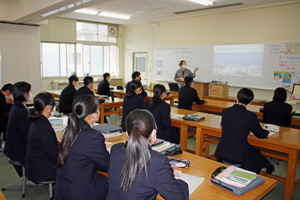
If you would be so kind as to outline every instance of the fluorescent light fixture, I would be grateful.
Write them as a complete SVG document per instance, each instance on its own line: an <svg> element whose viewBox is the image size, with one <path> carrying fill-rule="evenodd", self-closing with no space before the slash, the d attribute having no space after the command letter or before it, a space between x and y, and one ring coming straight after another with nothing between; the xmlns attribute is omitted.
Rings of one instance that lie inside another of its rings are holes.
<svg viewBox="0 0 300 200"><path fill-rule="evenodd" d="M211 5L213 5L213 2L206 0L190 0L190 1L201 4L206 6Z"/></svg>
<svg viewBox="0 0 300 200"><path fill-rule="evenodd" d="M94 11L88 10L80 9L73 12L75 12L80 13L93 15L97 15L98 13L98 11Z"/></svg>
<svg viewBox="0 0 300 200"><path fill-rule="evenodd" d="M109 17L123 19L127 19L125 20L130 19L130 16L126 16L122 15L114 14L103 12L99 12L99 14L97 15L102 16Z"/></svg>

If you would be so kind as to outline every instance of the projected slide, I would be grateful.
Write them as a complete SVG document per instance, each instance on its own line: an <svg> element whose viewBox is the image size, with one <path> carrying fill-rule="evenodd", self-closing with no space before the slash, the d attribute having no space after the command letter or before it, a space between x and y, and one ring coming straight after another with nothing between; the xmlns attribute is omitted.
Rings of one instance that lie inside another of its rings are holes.
<svg viewBox="0 0 300 200"><path fill-rule="evenodd" d="M264 48L264 44L245 44L241 45L214 45L214 58L213 75L222 75L241 76L245 76L262 77L263 73L263 64Z"/></svg>

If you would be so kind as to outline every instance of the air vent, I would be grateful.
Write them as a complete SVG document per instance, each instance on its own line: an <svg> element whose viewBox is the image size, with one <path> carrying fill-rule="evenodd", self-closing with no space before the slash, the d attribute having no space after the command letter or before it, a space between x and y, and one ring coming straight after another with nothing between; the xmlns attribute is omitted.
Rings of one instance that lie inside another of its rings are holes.
<svg viewBox="0 0 300 200"><path fill-rule="evenodd" d="M233 4L229 4L217 6L213 6L204 8L189 10L177 12L172 13L175 14L182 14L194 12L205 11L217 9L224 8L232 7L237 6L241 6L245 4L241 3L235 3Z"/></svg>

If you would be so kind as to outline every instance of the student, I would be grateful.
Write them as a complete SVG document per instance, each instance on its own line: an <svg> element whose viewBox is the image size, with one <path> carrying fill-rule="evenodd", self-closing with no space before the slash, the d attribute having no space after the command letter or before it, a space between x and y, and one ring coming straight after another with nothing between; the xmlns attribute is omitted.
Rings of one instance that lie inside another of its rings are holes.
<svg viewBox="0 0 300 200"><path fill-rule="evenodd" d="M193 88L194 84L193 81L193 77L189 76L188 76L184 78L185 84L186 85L181 88L180 88L178 92L179 98L178 108L186 109L188 110L192 110L193 101L194 102L196 102L198 104L202 104L208 102L208 100L200 100L199 95L198 97L197 91Z"/></svg>
<svg viewBox="0 0 300 200"><path fill-rule="evenodd" d="M180 69L177 70L175 74L174 80L178 83L179 88L183 87L184 85L184 79L188 76L190 76L194 78L196 76L196 72L200 69L199 68L195 68L193 73L188 69L185 67L187 66L186 61L182 60L181 60L179 64Z"/></svg>
<svg viewBox="0 0 300 200"><path fill-rule="evenodd" d="M2 149L3 149L5 144L6 132L8 120L8 116L10 111L13 104L13 100L11 97L11 96L13 92L13 85L11 84L5 84L2 88L0 94L0 144ZM1 135L3 131L3 141L1 144Z"/></svg>
<svg viewBox="0 0 300 200"><path fill-rule="evenodd" d="M154 86L153 91L154 94L152 99L144 102L143 107L144 109L148 109L153 115L155 119L157 126L157 138L162 139L170 142L179 144L180 142L180 133L178 129L179 128L171 127L171 123L170 112L171 112L170 105L163 100L167 95L165 86L160 84L158 84Z"/></svg>
<svg viewBox="0 0 300 200"><path fill-rule="evenodd" d="M59 108L60 112L67 114L71 113L72 111L72 104L74 96L77 90L76 90L75 86L79 85L78 84L78 77L75 75L73 75L69 77L69 85L62 90L59 100Z"/></svg>
<svg viewBox="0 0 300 200"><path fill-rule="evenodd" d="M94 86L94 82L93 77L87 76L84 79L84 86L83 86L80 88L78 90L75 94L74 97L74 99L79 96L82 95L83 95L87 94L92 95L94 96L94 92L92 90Z"/></svg>
<svg viewBox="0 0 300 200"><path fill-rule="evenodd" d="M283 126L287 127L291 124L291 120L292 106L289 104L285 103L287 97L287 93L285 89L281 87L278 87L274 92L273 101L264 103L263 114L263 122L265 123L278 125L279 126Z"/></svg>
<svg viewBox="0 0 300 200"><path fill-rule="evenodd" d="M26 154L25 171L26 177L33 181L56 181L56 169L55 167L57 162L58 154L57 140L56 135L49 121L49 117L54 115L55 111L55 103L54 99L52 95L48 93L40 93L34 97L34 109L30 112L28 120L32 122L28 133L28 138Z"/></svg>
<svg viewBox="0 0 300 200"><path fill-rule="evenodd" d="M107 178L97 171L107 172L109 167L109 154L106 148L104 136L99 132L91 128L91 125L99 120L99 104L97 99L91 95L82 95L76 98L75 98L72 106L73 110L68 119L68 125L66 129L60 145L59 154L57 165L57 172L55 192L55 198L58 200L63 200L67 199L78 200L86 199L91 200L98 200L106 199L108 187Z"/></svg>
<svg viewBox="0 0 300 200"><path fill-rule="evenodd" d="M32 101L33 96L31 92L31 85L26 82L18 82L14 84L14 93L13 91L14 104L11 109L8 121L7 130L6 141L4 151L5 155L12 160L16 160L24 166L25 166L26 151L28 132L30 126L30 122L28 119L28 110L25 103ZM16 169L20 177L23 175L21 166L14 166Z"/></svg>
<svg viewBox="0 0 300 200"><path fill-rule="evenodd" d="M216 150L215 154L219 162L228 162L226 163L241 165L241 168L252 171L256 173L259 173L263 167L267 168L267 173L272 173L274 170L274 166L262 155L260 151L249 144L247 139L250 132L252 132L256 137L261 138L267 138L269 131L262 129L256 114L248 110L247 109L247 105L251 104L254 97L253 91L247 88L242 88L237 95L237 103L231 107L227 108L222 111L222 119L221 123L222 127L222 135L219 143Z"/></svg>
<svg viewBox="0 0 300 200"><path fill-rule="evenodd" d="M142 97L137 95L140 94L142 91L141 86L141 82L136 80L134 80L129 83L128 82L128 87L129 91L128 92L125 96L123 102L123 107L122 105L123 111L121 125L123 131L126 131L125 122L126 116L132 111L136 109L140 109L144 107L143 106L144 101Z"/></svg>
<svg viewBox="0 0 300 200"><path fill-rule="evenodd" d="M110 79L111 81L110 74L108 73L104 73L103 75L103 79L98 85L98 87L97 94L101 95L105 95L110 96L110 90L109 85Z"/></svg>
<svg viewBox="0 0 300 200"><path fill-rule="evenodd" d="M133 199L137 200L148 199L156 199L158 193L167 200L169 199L176 200L184 200L189 198L188 185L183 181L174 177L174 176L178 177L178 173L174 173L167 157L151 149L151 144L155 141L157 129L153 115L148 110L137 109L128 114L126 118L126 133L129 137L127 143L123 143L115 144L111 149L111 155L108 181L109 185L107 200L129 200Z"/></svg>
<svg viewBox="0 0 300 200"><path fill-rule="evenodd" d="M141 73L137 71L133 72L132 76L132 80L136 80L141 82ZM147 95L147 93L143 88L142 83L141 86L141 93L137 95L144 97L148 96ZM126 95L130 90L129 85L131 84L127 83L125 87L126 87Z"/></svg>

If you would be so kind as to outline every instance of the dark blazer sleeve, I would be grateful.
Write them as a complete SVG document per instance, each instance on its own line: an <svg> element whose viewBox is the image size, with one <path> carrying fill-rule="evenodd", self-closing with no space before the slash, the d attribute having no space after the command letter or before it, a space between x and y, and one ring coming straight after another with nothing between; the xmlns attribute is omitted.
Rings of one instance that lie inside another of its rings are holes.
<svg viewBox="0 0 300 200"><path fill-rule="evenodd" d="M110 93L109 83L107 81L105 89L106 90L106 94L107 96L111 96Z"/></svg>
<svg viewBox="0 0 300 200"><path fill-rule="evenodd" d="M89 144L88 151L88 157L96 164L97 168L97 170L99 170L103 172L107 172L109 167L110 159L109 153L108 152L106 148L104 136L100 133L96 133L91 139Z"/></svg>
<svg viewBox="0 0 300 200"><path fill-rule="evenodd" d="M163 108L162 116L163 126L167 128L171 126L171 121L170 112L170 108L169 104L165 104L167 105L164 105L164 110ZM163 101L162 103L164 103Z"/></svg>
<svg viewBox="0 0 300 200"><path fill-rule="evenodd" d="M8 104L7 105L6 100L4 95L1 95L0 98L0 114L1 112L8 113L9 113L12 106L12 104Z"/></svg>
<svg viewBox="0 0 300 200"><path fill-rule="evenodd" d="M265 102L263 109L263 123L265 123L267 114L268 114L267 111L268 104L266 103Z"/></svg>
<svg viewBox="0 0 300 200"><path fill-rule="evenodd" d="M196 90L192 90L194 91L193 98L194 102L198 103L196 104L201 104L205 103L205 100L200 100L200 99Z"/></svg>
<svg viewBox="0 0 300 200"><path fill-rule="evenodd" d="M146 97L147 96L147 92L145 91L143 87L141 88L142 90L141 94L139 94L139 96Z"/></svg>
<svg viewBox="0 0 300 200"><path fill-rule="evenodd" d="M188 186L184 181L177 179L174 178L173 170L170 165L167 157L165 157L161 162L158 168L156 176L156 183L155 185L156 189L161 195L163 197L166 199L179 200L184 200L189 199L189 195Z"/></svg>
<svg viewBox="0 0 300 200"><path fill-rule="evenodd" d="M260 124L258 119L255 113L250 113L252 114L251 121L250 129L256 137L261 138L267 138L267 137L269 133L268 131L263 129Z"/></svg>
<svg viewBox="0 0 300 200"><path fill-rule="evenodd" d="M30 122L28 119L28 112L20 112L19 115L20 113L18 120L18 126L21 127L22 130L21 133L25 141L27 141L28 134L31 123Z"/></svg>
<svg viewBox="0 0 300 200"><path fill-rule="evenodd" d="M56 162L57 162L58 157L58 153L57 140L55 133L53 129L48 129L44 131L43 132L43 137L41 137L41 143L42 143L47 154L50 159Z"/></svg>
<svg viewBox="0 0 300 200"><path fill-rule="evenodd" d="M144 101L142 97L139 97L137 101L137 105L138 109L143 109L143 105Z"/></svg>
<svg viewBox="0 0 300 200"><path fill-rule="evenodd" d="M292 113L293 107L292 106L288 104L289 108L289 109L288 113L289 117L286 117L286 123L288 127L291 123L292 119Z"/></svg>

